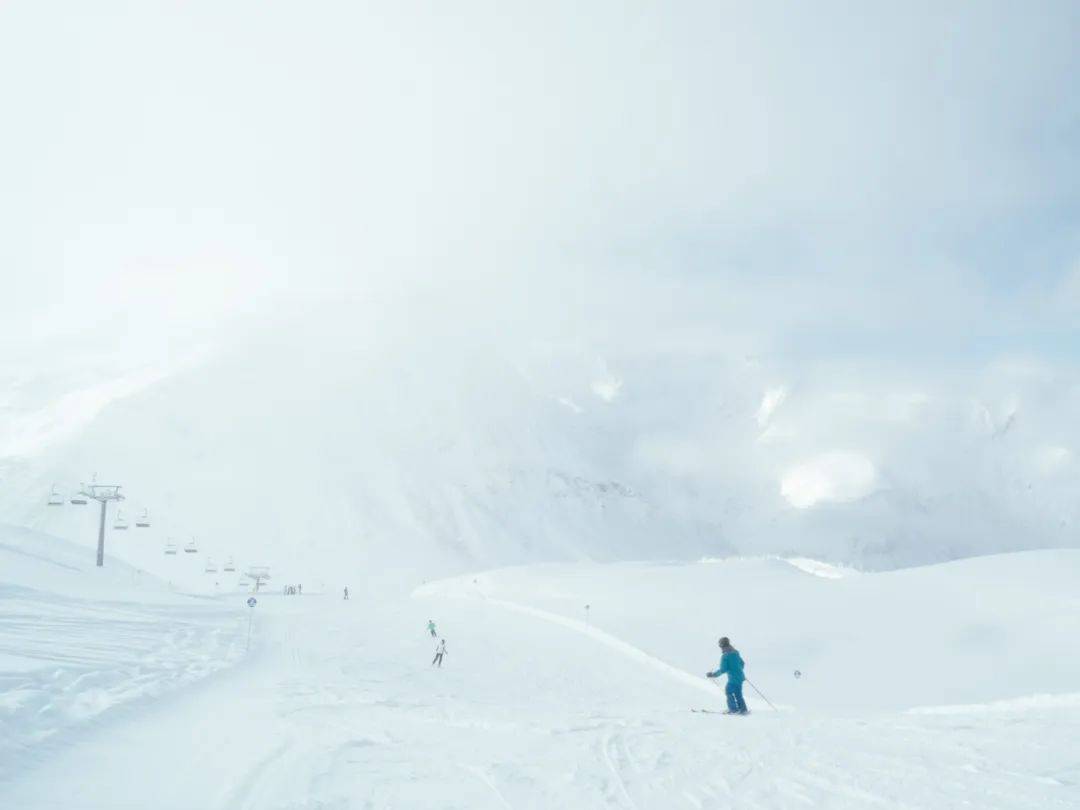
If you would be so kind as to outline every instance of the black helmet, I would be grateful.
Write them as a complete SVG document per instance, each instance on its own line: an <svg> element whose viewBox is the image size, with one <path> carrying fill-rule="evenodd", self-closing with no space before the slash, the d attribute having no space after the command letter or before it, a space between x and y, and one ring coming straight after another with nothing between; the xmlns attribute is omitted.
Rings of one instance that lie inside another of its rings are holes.
<svg viewBox="0 0 1080 810"><path fill-rule="evenodd" d="M719 640L719 646L722 648L730 648L731 646L730 640L726 637L721 637Z"/></svg>

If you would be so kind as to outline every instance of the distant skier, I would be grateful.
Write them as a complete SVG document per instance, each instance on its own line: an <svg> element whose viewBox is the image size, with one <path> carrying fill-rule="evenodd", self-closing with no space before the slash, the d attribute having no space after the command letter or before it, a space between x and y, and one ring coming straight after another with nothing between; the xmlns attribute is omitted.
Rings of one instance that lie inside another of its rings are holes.
<svg viewBox="0 0 1080 810"><path fill-rule="evenodd" d="M302 595L302 584L298 584L297 587L297 593L298 595Z"/></svg>
<svg viewBox="0 0 1080 810"><path fill-rule="evenodd" d="M437 635L435 623L429 619L427 626L428 631L433 639Z"/></svg>
<svg viewBox="0 0 1080 810"><path fill-rule="evenodd" d="M436 665L441 668L442 661L446 651L446 644L444 639L440 639L439 643L435 651L435 655L432 662L432 666Z"/></svg>
<svg viewBox="0 0 1080 810"><path fill-rule="evenodd" d="M718 642L722 653L719 669L705 675L709 678L715 678L726 673L728 678L725 689L729 714L747 714L748 710L744 700L742 690L745 679L744 669L745 664L739 652L731 646L730 640L726 637L721 637Z"/></svg>
<svg viewBox="0 0 1080 810"><path fill-rule="evenodd" d="M349 598L349 590L347 586L344 589L344 600L348 600Z"/></svg>

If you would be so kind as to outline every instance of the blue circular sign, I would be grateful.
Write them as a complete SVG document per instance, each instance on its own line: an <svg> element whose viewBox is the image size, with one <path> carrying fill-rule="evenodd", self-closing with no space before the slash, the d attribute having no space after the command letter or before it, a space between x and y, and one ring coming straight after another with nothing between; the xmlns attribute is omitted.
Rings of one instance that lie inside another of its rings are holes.
<svg viewBox="0 0 1080 810"><path fill-rule="evenodd" d="M254 597L250 597L247 601L247 605L252 608L256 606L257 602L256 598Z"/></svg>

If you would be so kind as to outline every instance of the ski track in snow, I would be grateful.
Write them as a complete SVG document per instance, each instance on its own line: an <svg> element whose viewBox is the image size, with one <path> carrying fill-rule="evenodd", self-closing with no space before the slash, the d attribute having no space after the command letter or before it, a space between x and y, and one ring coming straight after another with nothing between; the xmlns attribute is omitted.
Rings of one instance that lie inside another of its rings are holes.
<svg viewBox="0 0 1080 810"><path fill-rule="evenodd" d="M241 628L237 612L217 605L143 605L63 596L7 586L0 588L0 780L11 773L22 757L36 750L47 750L55 739L105 718L116 708L129 707L200 680L239 660Z"/></svg>
<svg viewBox="0 0 1080 810"><path fill-rule="evenodd" d="M567 628L594 640L641 664L651 667L683 684L709 693L711 699L716 697L713 684L675 667L635 646L590 624L555 613L513 602L494 598L483 594L482 598L490 604L512 611L528 615Z"/></svg>
<svg viewBox="0 0 1080 810"><path fill-rule="evenodd" d="M260 597L252 653L231 670L102 723L47 720L50 715L19 708L14 727L29 750L0 784L7 806L43 810L211 809L246 810L343 810L354 808L799 808L1074 808L1080 805L1080 771L1075 737L1080 705L1065 699L950 713L872 712L850 717L802 711L771 712L761 703L749 719L690 713L690 707L722 708L721 690L599 628L525 604L467 594L451 599L430 586L415 597ZM229 657L238 614L223 606L179 615L175 606L141 610L129 605L68 606L3 626L4 649L58 648L69 668L62 687L46 684L32 671L17 690L4 685L3 699L18 705L27 690L38 697L68 694L71 704L101 688L140 693L140 666L178 681L205 674L208 648ZM431 669L432 641L423 628L429 615L435 616L449 648L443 670ZM50 731L68 739L37 749L28 735ZM164 694L160 676L150 694Z"/></svg>

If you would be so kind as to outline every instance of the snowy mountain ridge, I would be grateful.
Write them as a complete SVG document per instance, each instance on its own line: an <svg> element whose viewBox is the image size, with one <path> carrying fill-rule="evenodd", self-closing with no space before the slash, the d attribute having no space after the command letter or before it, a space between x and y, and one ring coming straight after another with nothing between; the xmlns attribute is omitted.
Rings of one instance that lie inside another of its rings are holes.
<svg viewBox="0 0 1080 810"><path fill-rule="evenodd" d="M174 359L169 370L141 376L121 370L91 418L72 426L59 426L71 395L53 378L47 395L33 393L34 377L9 378L8 424L29 426L25 434L10 433L0 467L0 515L84 543L95 541L93 529L42 508L53 482L68 490L95 473L124 485L131 509L149 508L159 519L148 536L160 551L167 538L197 537L220 555L276 564L303 577L329 565L415 567L432 574L532 561L587 559L687 559L730 554L802 556L865 568L888 568L1000 551L1077 545L1080 508L1070 494L1080 482L1076 430L1058 428L1080 391L1063 377L993 376L968 382L983 389L912 393L900 384L866 379L861 390L822 381L777 385L790 371L762 360L711 355L675 365L662 353L614 352L601 363L582 348L523 342L492 351L480 338L450 330L437 341L400 331L385 335L376 319L359 332L328 317L313 327L309 319Z"/></svg>

